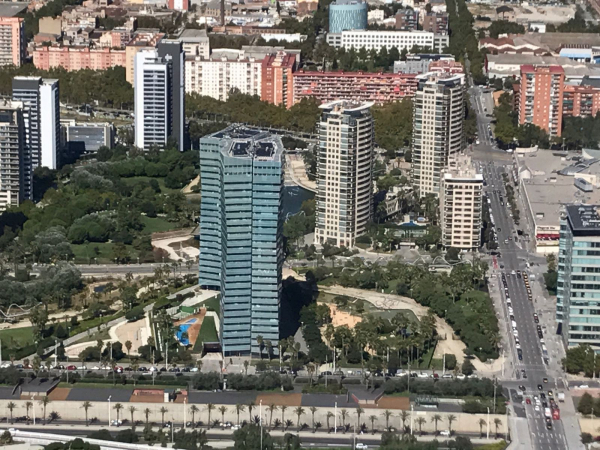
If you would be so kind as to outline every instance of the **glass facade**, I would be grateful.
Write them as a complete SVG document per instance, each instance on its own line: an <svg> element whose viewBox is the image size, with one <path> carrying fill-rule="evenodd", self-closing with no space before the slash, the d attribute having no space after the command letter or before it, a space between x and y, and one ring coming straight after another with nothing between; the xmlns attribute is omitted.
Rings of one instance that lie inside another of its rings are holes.
<svg viewBox="0 0 600 450"><path fill-rule="evenodd" d="M236 127L231 127L200 140L201 191L200 228L199 285L221 290L221 341L224 355L246 355L259 353L257 337L261 336L264 341L271 341L276 349L279 338L279 311L281 292L281 275L283 260L282 238L283 148L280 139L267 133Z"/></svg>
<svg viewBox="0 0 600 450"><path fill-rule="evenodd" d="M329 32L335 34L340 33L345 30L366 30L368 23L368 8L367 4L357 0L339 0L329 5Z"/></svg>

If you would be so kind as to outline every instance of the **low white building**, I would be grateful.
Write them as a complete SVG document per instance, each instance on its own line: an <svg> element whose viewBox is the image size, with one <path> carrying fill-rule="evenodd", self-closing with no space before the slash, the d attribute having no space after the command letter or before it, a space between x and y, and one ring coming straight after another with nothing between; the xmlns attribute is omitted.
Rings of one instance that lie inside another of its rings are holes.
<svg viewBox="0 0 600 450"><path fill-rule="evenodd" d="M396 47L400 52L404 49L410 51L415 45L424 48L431 48L440 53L449 45L449 35L437 35L433 33L421 30L405 31L380 31L358 30L348 30L337 34L329 33L327 36L327 43L332 46L338 48L354 48L358 50L363 47L367 50L374 49L378 51L383 47L390 49Z"/></svg>

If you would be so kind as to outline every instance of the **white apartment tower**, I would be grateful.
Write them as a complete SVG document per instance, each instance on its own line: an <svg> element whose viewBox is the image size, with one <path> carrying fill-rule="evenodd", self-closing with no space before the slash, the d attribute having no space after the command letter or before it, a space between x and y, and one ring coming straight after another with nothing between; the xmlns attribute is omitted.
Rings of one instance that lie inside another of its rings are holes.
<svg viewBox="0 0 600 450"><path fill-rule="evenodd" d="M25 130L24 157L24 198L29 199L33 198L33 171L41 165L52 169L58 169L60 164L60 118L59 83L58 79L45 79L33 76L20 76L13 78L12 86L12 99L23 103L23 118Z"/></svg>
<svg viewBox="0 0 600 450"><path fill-rule="evenodd" d="M24 167L24 135L25 131L23 117L23 103L15 101L6 100L0 103L0 161L1 165L0 176L0 211L3 211L12 206L18 206L24 199L23 195Z"/></svg>
<svg viewBox="0 0 600 450"><path fill-rule="evenodd" d="M481 244L482 211L483 178L482 174L477 173L468 155L460 154L450 160L448 168L444 171L441 182L440 197L440 208L442 235L442 245L446 247L453 247L461 249L470 250L479 248Z"/></svg>
<svg viewBox="0 0 600 450"><path fill-rule="evenodd" d="M463 128L464 116L464 74L428 73L417 77L418 85L414 100L413 118L412 159L411 176L414 189L422 196L429 194L439 195L442 171L446 168L449 158L463 150L464 144Z"/></svg>
<svg viewBox="0 0 600 450"><path fill-rule="evenodd" d="M155 49L144 50L135 54L134 71L135 134L135 143L136 147L147 150L153 147L164 148L169 138L173 140L181 151L183 147L185 122L184 117L184 58L184 53L180 42L175 40L162 40Z"/></svg>
<svg viewBox="0 0 600 450"><path fill-rule="evenodd" d="M355 238L366 231L366 227L373 215L374 122L370 110L372 103L362 103L345 100L339 100L320 106L322 113L319 124L319 142L317 172L317 187L316 204L317 214L315 234L318 243L328 242L337 246L351 247L355 245Z"/></svg>

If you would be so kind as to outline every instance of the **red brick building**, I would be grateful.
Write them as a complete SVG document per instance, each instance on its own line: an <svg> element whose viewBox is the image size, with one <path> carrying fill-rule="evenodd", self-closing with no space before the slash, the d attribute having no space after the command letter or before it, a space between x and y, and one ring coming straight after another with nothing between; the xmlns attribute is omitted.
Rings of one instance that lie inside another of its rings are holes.
<svg viewBox="0 0 600 450"><path fill-rule="evenodd" d="M559 66L544 66L522 65L521 70L521 81L519 105L519 124L531 123L543 129L551 136L561 136L563 108L564 70Z"/></svg>
<svg viewBox="0 0 600 450"><path fill-rule="evenodd" d="M277 52L279 53L267 55L262 62L261 73L261 100L277 105L282 105L289 109L293 104L293 73L296 67L296 55L283 52Z"/></svg>

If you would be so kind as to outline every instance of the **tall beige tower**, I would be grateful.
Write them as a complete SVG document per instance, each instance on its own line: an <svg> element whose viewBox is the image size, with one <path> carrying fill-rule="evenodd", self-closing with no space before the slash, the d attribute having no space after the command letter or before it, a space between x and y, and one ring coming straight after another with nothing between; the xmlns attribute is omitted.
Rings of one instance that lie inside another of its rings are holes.
<svg viewBox="0 0 600 450"><path fill-rule="evenodd" d="M477 249L481 244L482 210L483 178L482 174L477 173L468 155L460 154L451 158L448 168L443 173L440 192L440 210L442 234L442 245L466 250Z"/></svg>
<svg viewBox="0 0 600 450"><path fill-rule="evenodd" d="M429 194L439 195L442 170L446 168L449 158L463 150L464 146L463 124L464 120L464 74L429 73L418 76L418 85L414 100L411 177L414 189L422 196Z"/></svg>
<svg viewBox="0 0 600 450"><path fill-rule="evenodd" d="M370 109L373 104L342 100L321 105L322 113L319 125L319 142L317 172L317 187L316 206L317 212L315 238L318 243L328 242L337 246L354 247L356 237L365 233L367 224L373 217L373 176L374 154L374 124Z"/></svg>

